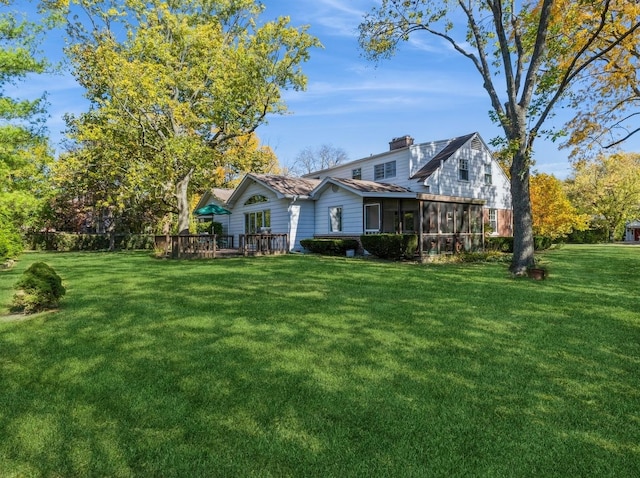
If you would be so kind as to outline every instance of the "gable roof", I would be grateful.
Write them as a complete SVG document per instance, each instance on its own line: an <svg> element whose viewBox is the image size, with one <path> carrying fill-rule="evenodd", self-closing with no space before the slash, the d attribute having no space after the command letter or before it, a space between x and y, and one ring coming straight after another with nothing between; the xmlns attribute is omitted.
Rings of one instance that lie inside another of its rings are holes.
<svg viewBox="0 0 640 478"><path fill-rule="evenodd" d="M212 188L211 190L205 191L201 197L196 205L195 209L198 209L207 205L212 202L217 203L222 206L225 206L234 189L216 188Z"/></svg>
<svg viewBox="0 0 640 478"><path fill-rule="evenodd" d="M448 145L432 158L429 162L413 175L410 179L414 179L423 180L429 177L439 168L442 161L446 161L448 159L473 137L478 133L472 133L467 135L451 139Z"/></svg>
<svg viewBox="0 0 640 478"><path fill-rule="evenodd" d="M257 180L277 193L285 197L302 196L309 196L312 191L320 182L319 180L303 178L298 178L279 175L263 174L250 174Z"/></svg>
<svg viewBox="0 0 640 478"><path fill-rule="evenodd" d="M228 206L233 206L236 200L253 182L258 183L275 193L278 198L291 198L296 197L309 198L313 190L320 182L319 180L302 178L297 178L279 175L251 173L247 173L244 177L236 189L232 193L227 202Z"/></svg>

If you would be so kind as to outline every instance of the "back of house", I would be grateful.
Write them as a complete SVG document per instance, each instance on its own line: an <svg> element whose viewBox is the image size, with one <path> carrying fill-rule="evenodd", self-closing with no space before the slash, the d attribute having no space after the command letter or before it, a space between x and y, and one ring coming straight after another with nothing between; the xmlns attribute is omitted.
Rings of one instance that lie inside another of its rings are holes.
<svg viewBox="0 0 640 478"><path fill-rule="evenodd" d="M297 178L248 173L224 205L232 211L228 233L237 237L248 234L275 233L288 235L288 250L301 251L300 239L315 237L358 237L362 234L379 233L415 233L420 235L422 253L437 253L458 250L473 250L481 247L483 234L512 236L512 212L509 180L477 132L453 138L416 144L410 136L393 138L387 151Z"/></svg>

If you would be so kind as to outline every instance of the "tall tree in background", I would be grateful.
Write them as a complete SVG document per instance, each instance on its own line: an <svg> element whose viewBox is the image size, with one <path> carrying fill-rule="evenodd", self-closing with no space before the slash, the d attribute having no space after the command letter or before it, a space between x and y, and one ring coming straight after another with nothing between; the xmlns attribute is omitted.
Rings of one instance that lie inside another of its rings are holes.
<svg viewBox="0 0 640 478"><path fill-rule="evenodd" d="M562 182L552 175L542 173L532 175L530 187L533 223L533 231L535 235L548 237L554 240L566 236L575 230L580 231L587 229L589 220L589 216L585 214L579 214L576 209L571 203L564 190Z"/></svg>
<svg viewBox="0 0 640 478"><path fill-rule="evenodd" d="M315 149L308 147L299 152L291 168L291 173L298 175L302 175L332 167L347 161L348 157L347 153L341 148L329 144L325 144Z"/></svg>
<svg viewBox="0 0 640 478"><path fill-rule="evenodd" d="M592 157L608 149L614 149L632 136L640 132L640 41L638 35L630 35L622 40L616 47L611 49L588 68L588 74L583 76L578 87L573 89L571 97L571 105L578 112L567 125L568 139L562 146L572 148L572 157ZM608 32L610 36L603 39L603 43L614 43L622 31L613 29ZM640 15L640 9L636 2L627 2L626 7L629 11L628 15Z"/></svg>
<svg viewBox="0 0 640 478"><path fill-rule="evenodd" d="M608 156L601 155L592 160L575 163L572 175L567 181L567 194L572 202L580 212L590 215L594 227L605 227L609 238L621 239L626 221L639 218L640 212L640 154L618 153Z"/></svg>
<svg viewBox="0 0 640 478"><path fill-rule="evenodd" d="M535 140L544 133L543 127L555 108L566 96L571 87L596 62L632 36L637 35L640 22L636 0L541 0L530 2L515 2L511 0L382 0L381 5L365 17L360 27L360 45L371 59L388 58L394 54L399 44L419 32L428 33L443 40L457 52L467 58L478 73L491 102L493 119L503 128L504 136L501 147L509 151L511 157L510 172L514 221L514 250L511 272L520 275L534 263L533 227L529 184Z"/></svg>
<svg viewBox="0 0 640 478"><path fill-rule="evenodd" d="M104 168L115 171L114 186L123 186L124 196L142 191L171 206L178 216L178 229L182 234L188 231L190 215L189 196L192 189L200 190L220 170L240 171L255 167L256 155L226 154L231 149L240 147L238 141L249 137L268 115L287 111L281 95L282 88L304 89L307 81L300 68L301 63L308 59L309 49L320 44L305 29L291 27L286 17L262 23L258 19L264 8L252 0L184 0L180 2L157 0L131 0L124 2L76 0L89 19L69 24L72 43L68 51L78 80L85 89L92 106L88 113L69 120L72 139L91 151L90 156L106 164Z"/></svg>
<svg viewBox="0 0 640 478"><path fill-rule="evenodd" d="M16 86L30 74L43 73L48 63L41 57L37 49L43 28L6 9L0 15L0 259L16 254L22 248L18 229L28 225L38 211L40 201L46 193L46 170L51 158L44 127L45 100L43 96L39 98L17 98L7 95L7 86ZM0 5L10 5L12 2L0 1Z"/></svg>

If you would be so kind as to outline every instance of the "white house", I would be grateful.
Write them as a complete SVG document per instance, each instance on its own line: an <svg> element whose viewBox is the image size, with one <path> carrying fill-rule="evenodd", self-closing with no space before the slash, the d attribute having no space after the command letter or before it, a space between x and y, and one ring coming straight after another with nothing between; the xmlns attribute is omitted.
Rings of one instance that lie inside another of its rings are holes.
<svg viewBox="0 0 640 478"><path fill-rule="evenodd" d="M640 242L640 220L636 220L627 223L625 227L625 241L628 242L636 242L636 243Z"/></svg>
<svg viewBox="0 0 640 478"><path fill-rule="evenodd" d="M392 139L388 151L296 178L262 174L247 174L223 205L233 213L229 217L229 232L238 244L241 235L269 232L288 235L289 250L301 250L300 239L316 237L357 237L365 233L419 233L421 238L420 247L421 252L439 252L456 247L470 250L479 246L485 232L503 236L512 236L512 217L509 181L478 133L473 133L456 138L417 144L408 136Z"/></svg>

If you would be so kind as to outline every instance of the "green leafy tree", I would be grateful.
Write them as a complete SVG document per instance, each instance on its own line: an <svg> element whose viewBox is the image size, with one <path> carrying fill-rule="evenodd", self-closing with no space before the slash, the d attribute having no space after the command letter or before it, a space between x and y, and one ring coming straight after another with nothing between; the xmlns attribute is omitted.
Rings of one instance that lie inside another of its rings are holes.
<svg viewBox="0 0 640 478"><path fill-rule="evenodd" d="M286 17L263 23L258 19L264 8L252 0L187 0L176 2L159 0L118 2L77 0L89 19L69 24L72 42L67 51L77 77L91 103L91 111L69 120L71 137L87 151L94 164L99 161L103 170L111 171L118 199L109 205L117 211L123 210L131 196L143 194L167 205L178 217L178 229L182 234L188 231L190 219L189 195L215 180L221 168L226 171L240 171L255 167L256 155L226 154L229 149L238 147L238 141L251 135L269 116L287 111L281 95L282 88L303 89L307 83L299 65L308 59L309 49L320 44L306 32L306 28L293 28Z"/></svg>
<svg viewBox="0 0 640 478"><path fill-rule="evenodd" d="M41 202L47 191L46 172L51 159L44 128L45 96L33 99L11 97L7 92L7 86L16 86L30 74L44 73L48 63L40 57L37 47L43 31L42 27L28 21L22 16L7 9L0 14L0 259L15 255L20 251L21 247L18 239L20 230L35 221ZM12 2L0 1L0 4L8 5Z"/></svg>
<svg viewBox="0 0 640 478"><path fill-rule="evenodd" d="M580 212L589 215L593 224L597 228L603 227L607 232L607 236L617 239L621 239L624 232L624 226L627 221L638 218L640 214L640 154L622 153L617 153L609 156L600 155L592 160L579 162L574 165L572 175L566 182L567 194L571 201Z"/></svg>
<svg viewBox="0 0 640 478"><path fill-rule="evenodd" d="M636 34L640 24L638 15L630 16L632 0L579 1L575 0L540 0L529 2L514 2L510 0L411 0L382 0L381 5L368 14L360 26L360 45L371 59L387 58L394 54L400 43L419 33L429 34L442 40L467 59L477 72L491 103L492 117L502 128L504 136L499 143L500 149L508 151L514 221L514 250L511 272L518 275L526 273L526 269L534 264L533 227L529 184L535 140L541 135L553 133L543 129L545 123L570 89L592 65L622 42Z"/></svg>

